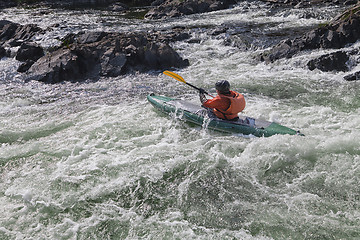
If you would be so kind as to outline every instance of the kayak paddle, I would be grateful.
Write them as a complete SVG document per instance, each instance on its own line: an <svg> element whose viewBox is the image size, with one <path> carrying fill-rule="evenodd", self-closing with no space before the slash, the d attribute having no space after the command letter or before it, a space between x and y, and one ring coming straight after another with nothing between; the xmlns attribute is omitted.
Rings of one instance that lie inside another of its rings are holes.
<svg viewBox="0 0 360 240"><path fill-rule="evenodd" d="M200 88L197 87L187 82L179 75L173 72L169 71L165 71L162 73L173 78L177 80L178 81L182 82L194 88L199 91L200 91ZM205 91L204 92L204 93L214 98L215 97L211 95Z"/></svg>

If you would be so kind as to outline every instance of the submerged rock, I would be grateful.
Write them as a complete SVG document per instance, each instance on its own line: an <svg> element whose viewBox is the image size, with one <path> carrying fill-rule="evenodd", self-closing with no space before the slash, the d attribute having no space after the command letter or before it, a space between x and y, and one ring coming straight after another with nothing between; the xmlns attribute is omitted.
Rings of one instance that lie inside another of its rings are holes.
<svg viewBox="0 0 360 240"><path fill-rule="evenodd" d="M360 80L360 71L353 73L345 76L344 79L348 81L353 81Z"/></svg>
<svg viewBox="0 0 360 240"><path fill-rule="evenodd" d="M160 5L158 2L157 7L150 10L145 16L146 19L160 19L174 17L198 13L202 13L225 9L229 8L229 7L237 2L234 0L200 0L202 1L196 0L168 0L161 3Z"/></svg>

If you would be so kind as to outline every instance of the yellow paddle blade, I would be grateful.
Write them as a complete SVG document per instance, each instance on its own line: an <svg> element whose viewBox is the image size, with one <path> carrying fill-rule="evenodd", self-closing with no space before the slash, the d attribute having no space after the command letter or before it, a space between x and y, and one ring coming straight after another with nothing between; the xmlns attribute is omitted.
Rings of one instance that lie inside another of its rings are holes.
<svg viewBox="0 0 360 240"><path fill-rule="evenodd" d="M173 72L169 71L164 71L163 74L167 75L181 82L186 83L186 81L179 75Z"/></svg>

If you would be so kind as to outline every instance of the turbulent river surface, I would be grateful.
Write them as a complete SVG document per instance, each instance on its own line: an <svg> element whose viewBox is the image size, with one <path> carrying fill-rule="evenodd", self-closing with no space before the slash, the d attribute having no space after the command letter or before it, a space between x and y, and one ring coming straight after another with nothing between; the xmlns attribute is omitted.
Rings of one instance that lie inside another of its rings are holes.
<svg viewBox="0 0 360 240"><path fill-rule="evenodd" d="M25 82L23 75L15 73L20 62L10 58L2 58L0 64L0 239L359 239L360 235L360 83L343 81L344 73L309 71L306 65L309 60L332 50L307 51L293 57L266 64L255 60L256 55L286 35L297 35L297 29L311 28L328 21L342 10L337 7L275 9L263 3L240 3L232 9L162 21L141 20L126 18L120 14L96 10L5 9L0 12L0 18L23 24L33 22L48 31L34 39L43 46L58 46L60 38L71 32L88 31L139 31L184 26L191 30L195 43L179 42L171 44L183 57L189 59L191 65L185 69L173 70L189 82L215 93L213 86L218 79L229 79L233 89L243 93L247 101L245 115L275 121L302 132L305 136L276 135L268 138L247 137L220 133L194 127L156 112L145 98L151 92L198 102L198 93L186 85L157 72L129 75L113 78L101 78L98 82L68 83L49 85L37 82ZM248 40L243 48L229 43L227 34L214 36L209 33L218 25L227 26L242 39Z"/></svg>

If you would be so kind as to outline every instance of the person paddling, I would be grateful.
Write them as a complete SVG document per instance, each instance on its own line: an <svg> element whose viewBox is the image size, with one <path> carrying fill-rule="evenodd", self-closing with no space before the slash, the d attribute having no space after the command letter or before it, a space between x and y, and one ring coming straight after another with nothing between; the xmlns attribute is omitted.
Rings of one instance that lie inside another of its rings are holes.
<svg viewBox="0 0 360 240"><path fill-rule="evenodd" d="M215 87L218 95L210 100L205 97L205 90L201 88L199 90L200 101L204 107L212 109L215 115L219 118L227 120L235 121L239 119L238 114L244 109L246 104L245 99L243 95L234 91L230 90L230 83L226 80L221 80L215 83Z"/></svg>

